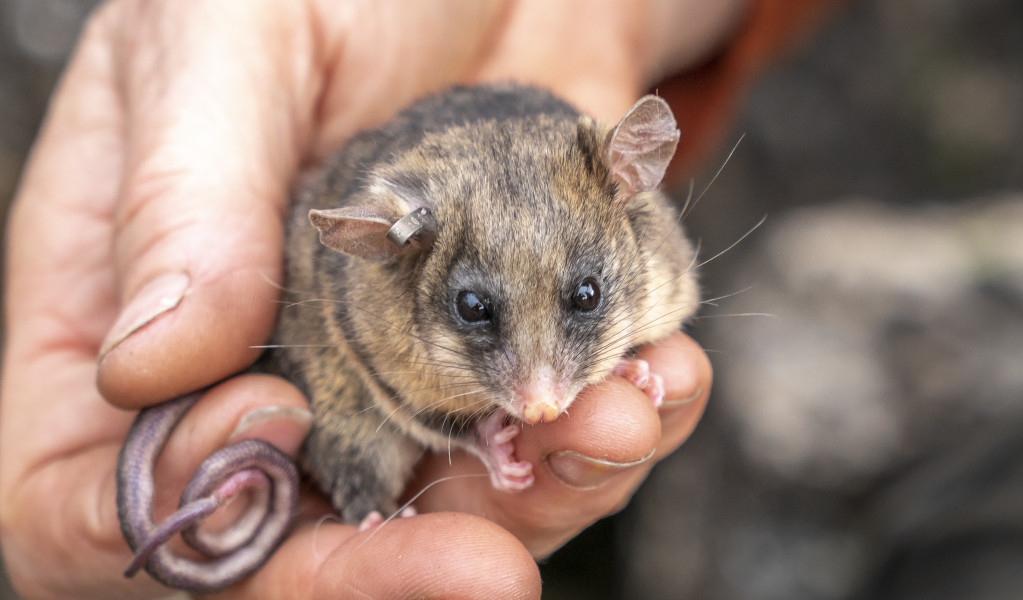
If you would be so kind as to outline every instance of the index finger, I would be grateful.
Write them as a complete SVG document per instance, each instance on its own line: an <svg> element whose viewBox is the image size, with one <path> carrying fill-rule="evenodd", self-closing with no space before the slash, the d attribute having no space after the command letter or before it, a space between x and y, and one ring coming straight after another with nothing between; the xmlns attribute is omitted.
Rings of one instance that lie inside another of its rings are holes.
<svg viewBox="0 0 1023 600"><path fill-rule="evenodd" d="M292 60L292 56L315 56L309 48L315 36L303 2L230 3L123 2L106 17L117 25L110 34L120 67L120 101L124 108L125 162L119 197L113 208L115 265L121 311L102 345L97 383L107 400L126 408L138 408L203 387L247 367L260 353L254 347L267 339L276 313L283 248L283 219L290 181L298 165L311 124L320 68L310 60ZM289 46L283 53L276 44Z"/></svg>

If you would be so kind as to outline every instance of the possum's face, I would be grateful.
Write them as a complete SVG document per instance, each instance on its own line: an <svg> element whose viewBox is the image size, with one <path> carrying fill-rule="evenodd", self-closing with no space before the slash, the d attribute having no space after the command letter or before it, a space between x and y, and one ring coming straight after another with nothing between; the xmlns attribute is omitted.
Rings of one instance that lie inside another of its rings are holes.
<svg viewBox="0 0 1023 600"><path fill-rule="evenodd" d="M614 129L603 129L584 118L576 122L539 116L509 120L484 121L423 136L418 145L373 174L366 204L310 214L325 244L340 251L384 264L360 285L362 302L389 306L388 290L375 290L369 281L396 283L393 305L408 306L407 324L393 322L393 357L374 357L382 379L399 372L389 383L419 420L443 427L501 411L530 424L554 420L569 407L579 390L607 375L630 348L671 331L692 311L695 288L682 269L689 269L690 250L656 190L679 137L666 103L650 96L637 103ZM395 247L383 239L407 215L421 208L430 211L429 244Z"/></svg>
<svg viewBox="0 0 1023 600"><path fill-rule="evenodd" d="M417 290L416 318L430 362L453 382L449 401L443 403L448 411L473 413L495 406L526 423L549 422L565 411L582 387L605 376L632 345L640 315L636 314L637 301L649 287L649 275L637 240L635 224L624 207L605 202L613 191L594 184L565 186L554 175L543 185L533 184L512 196L497 197L495 189L468 199L446 221L443 207L438 210L442 226Z"/></svg>

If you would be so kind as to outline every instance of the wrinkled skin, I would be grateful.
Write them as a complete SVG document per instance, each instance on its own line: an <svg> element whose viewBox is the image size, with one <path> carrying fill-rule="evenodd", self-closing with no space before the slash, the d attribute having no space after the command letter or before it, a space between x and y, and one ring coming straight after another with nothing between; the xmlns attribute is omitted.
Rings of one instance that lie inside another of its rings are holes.
<svg viewBox="0 0 1023 600"><path fill-rule="evenodd" d="M659 76L697 61L727 35L735 9L708 10L700 2L670 2L659 12L626 2L602 12L546 2L348 3L307 0L124 1L108 3L91 20L54 98L12 208L7 250L6 331L0 411L0 531L8 571L23 598L138 598L162 596L167 590L145 577L122 578L131 554L118 529L114 496L114 464L135 410L220 381L251 363L272 328L281 270L282 221L290 183L303 165L335 149L357 129L378 124L414 98L453 83L513 78L550 87L591 114L613 121ZM396 520L372 535L319 518L331 510L315 493L304 493L298 528L256 575L218 594L225 598L447 597L539 598L540 580L533 558L550 553L589 524L624 505L654 463L687 439L704 408L712 377L706 356L692 340L679 334L640 353L665 380L666 403L658 410L633 386L615 377L584 391L566 419L525 429L516 447L520 457L537 465L535 486L516 496L494 491L485 476L457 479L435 486L416 502L421 516ZM177 429L158 468L157 512L169 512L185 479L206 455L232 438L265 438L293 455L309 427L304 398L288 383L269 376L236 376L210 389ZM424 460L409 493L440 477L483 471L476 459L456 453Z"/></svg>

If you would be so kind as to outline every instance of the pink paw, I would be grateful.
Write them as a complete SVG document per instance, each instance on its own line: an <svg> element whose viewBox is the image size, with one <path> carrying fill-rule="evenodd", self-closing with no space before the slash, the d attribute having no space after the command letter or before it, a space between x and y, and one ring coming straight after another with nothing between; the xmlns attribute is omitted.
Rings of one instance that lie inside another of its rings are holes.
<svg viewBox="0 0 1023 600"><path fill-rule="evenodd" d="M520 428L515 425L509 425L494 435L488 448L492 461L490 468L491 483L495 489L511 492L524 490L533 484L532 465L528 462L515 460L513 439L519 434Z"/></svg>
<svg viewBox="0 0 1023 600"><path fill-rule="evenodd" d="M477 442L472 449L488 469L492 485L496 489L508 492L515 492L523 490L531 486L534 480L531 463L524 461L517 461L514 456L515 450L513 440L520 432L520 427L516 425L509 425L502 427L504 416L496 415L485 422L478 433Z"/></svg>
<svg viewBox="0 0 1023 600"><path fill-rule="evenodd" d="M646 360L623 358L614 369L613 374L627 380L640 390L644 392L655 407L660 407L663 402L665 392L663 378L659 375L650 373L649 364Z"/></svg>
<svg viewBox="0 0 1023 600"><path fill-rule="evenodd" d="M363 518L358 527L358 532L361 533L377 527L391 519L385 519L379 511L372 511ZM411 506L407 506L398 513L398 518L410 518L416 516L417 512L415 508Z"/></svg>
<svg viewBox="0 0 1023 600"><path fill-rule="evenodd" d="M384 519L382 515L379 511L372 511L363 518L359 525L358 530L361 533L377 527L383 523Z"/></svg>

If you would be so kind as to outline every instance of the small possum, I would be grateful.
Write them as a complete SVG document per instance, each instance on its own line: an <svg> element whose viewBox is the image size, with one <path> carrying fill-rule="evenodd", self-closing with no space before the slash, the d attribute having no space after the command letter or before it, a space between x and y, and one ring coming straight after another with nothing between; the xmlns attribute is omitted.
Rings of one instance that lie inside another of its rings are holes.
<svg viewBox="0 0 1023 600"><path fill-rule="evenodd" d="M382 127L356 135L296 197L287 233L285 296L268 362L307 394L315 419L300 456L301 469L328 495L346 522L358 522L379 511L390 514L423 451L464 448L485 463L495 488L514 492L532 485L532 465L515 459L514 442L521 425L553 421L566 411L582 388L616 372L634 383L659 404L664 384L643 362L628 357L631 349L676 331L698 306L693 250L659 186L680 137L668 104L654 95L641 98L615 126L602 126L545 90L508 84L455 88L415 103ZM192 591L209 591L234 582L259 566L279 542L260 542L252 566L218 566L200 576L190 576L203 562L173 563L167 573L164 541L183 527L194 527L200 509L185 510L211 491L193 492L170 524L155 525L151 521L151 469L160 445L184 410L179 399L143 412L138 419L160 421L131 430L119 466L119 508L123 529L137 555L130 572L144 566L160 581ZM241 483L266 490L262 508L287 512L297 474L258 483L248 467ZM243 538L262 539L268 527L250 526ZM139 480L147 483L149 499L135 500Z"/></svg>

